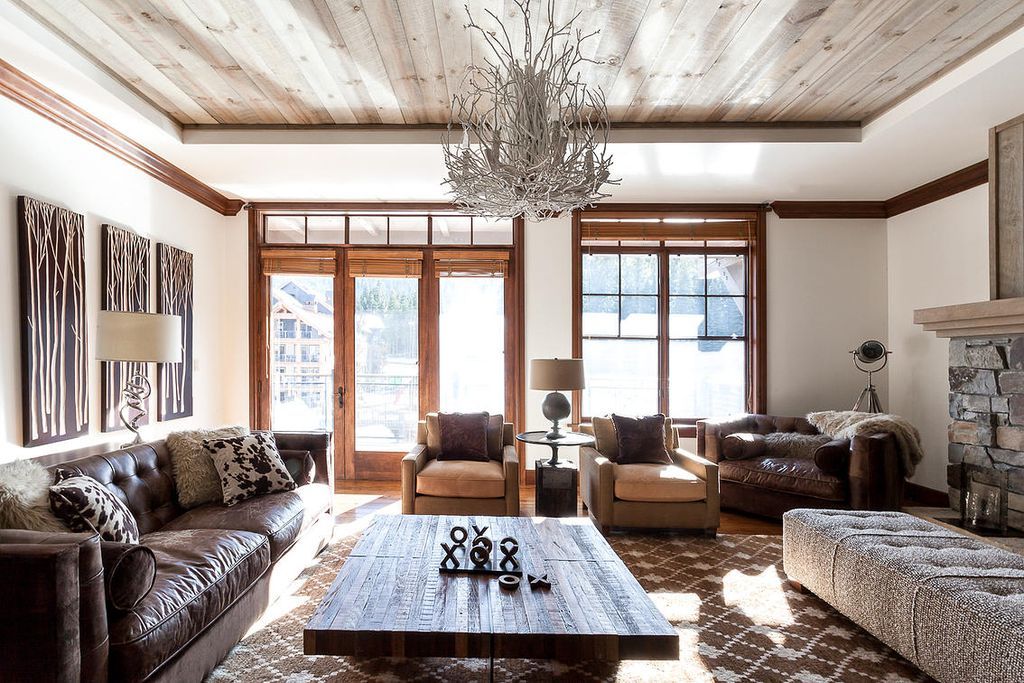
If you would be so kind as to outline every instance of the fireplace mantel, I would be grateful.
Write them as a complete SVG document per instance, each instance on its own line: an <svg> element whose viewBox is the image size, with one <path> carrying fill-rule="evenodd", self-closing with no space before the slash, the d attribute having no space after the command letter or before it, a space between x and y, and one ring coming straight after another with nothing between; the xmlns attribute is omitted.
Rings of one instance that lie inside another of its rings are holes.
<svg viewBox="0 0 1024 683"><path fill-rule="evenodd" d="M914 323L922 325L926 331L931 331L941 338L972 338L1024 334L1024 297L1018 297L914 310Z"/></svg>

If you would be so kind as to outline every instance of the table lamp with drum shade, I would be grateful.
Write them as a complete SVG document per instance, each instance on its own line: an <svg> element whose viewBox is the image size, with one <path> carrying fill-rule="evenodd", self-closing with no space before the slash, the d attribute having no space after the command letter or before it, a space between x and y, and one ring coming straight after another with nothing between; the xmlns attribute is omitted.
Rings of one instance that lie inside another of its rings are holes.
<svg viewBox="0 0 1024 683"><path fill-rule="evenodd" d="M176 363L182 361L181 316L173 315L131 312L99 311L95 357L100 360L112 362L145 363ZM134 440L124 446L142 443L137 424L147 413L145 401L152 394L152 387L144 372L137 372L124 379L125 385L121 391L122 401L118 414L124 427L135 435ZM134 410L136 415L129 417L129 410Z"/></svg>
<svg viewBox="0 0 1024 683"><path fill-rule="evenodd" d="M552 422L552 426L546 437L550 439L559 439L565 435L558 423L571 415L571 403L562 391L580 390L585 388L583 359L565 359L554 358L550 359L532 359L530 366L530 389L551 391L545 398L542 407L544 416Z"/></svg>

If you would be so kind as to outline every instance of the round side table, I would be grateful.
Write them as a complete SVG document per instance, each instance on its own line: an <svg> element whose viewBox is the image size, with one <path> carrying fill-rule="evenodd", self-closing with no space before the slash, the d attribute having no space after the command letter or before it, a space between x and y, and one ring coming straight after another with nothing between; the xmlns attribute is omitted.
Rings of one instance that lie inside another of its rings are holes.
<svg viewBox="0 0 1024 683"><path fill-rule="evenodd" d="M536 515L547 517L558 517L575 516L577 512L578 471L574 462L558 460L558 448L568 446L582 446L595 444L595 439L591 435L574 432L566 432L560 439L548 439L545 430L518 434L515 439L524 443L549 446L552 450L552 459L537 461L535 467Z"/></svg>

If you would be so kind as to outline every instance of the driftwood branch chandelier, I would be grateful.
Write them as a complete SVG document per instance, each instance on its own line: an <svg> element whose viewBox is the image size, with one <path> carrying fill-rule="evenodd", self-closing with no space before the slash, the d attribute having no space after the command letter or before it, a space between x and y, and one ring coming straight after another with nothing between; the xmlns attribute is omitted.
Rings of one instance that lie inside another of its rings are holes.
<svg viewBox="0 0 1024 683"><path fill-rule="evenodd" d="M572 27L580 13L562 25L556 24L553 1L547 4L547 25L538 43L531 29L530 0L514 0L524 23L523 46L516 47L507 29L493 12L485 11L498 26L488 31L476 23L467 6L468 29L479 31L492 54L468 70L461 92L453 97L451 118L442 144L448 175L444 182L455 203L468 212L489 217L543 219L589 205L609 195L601 191L602 185L619 183L609 179L612 157L607 151L609 121L603 92L580 81L580 65L595 61L584 56L580 46L598 32L586 34Z"/></svg>

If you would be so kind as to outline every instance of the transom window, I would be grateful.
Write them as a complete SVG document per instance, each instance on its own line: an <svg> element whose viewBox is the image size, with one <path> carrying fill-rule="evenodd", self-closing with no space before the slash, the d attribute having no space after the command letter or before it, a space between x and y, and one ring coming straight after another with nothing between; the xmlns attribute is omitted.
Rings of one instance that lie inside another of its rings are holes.
<svg viewBox="0 0 1024 683"><path fill-rule="evenodd" d="M383 246L466 245L508 246L513 244L513 221L509 219L495 219L459 214L437 213L415 213L403 214L392 212L386 215L379 213L348 213L343 215L270 213L263 215L263 240L264 244L351 245Z"/></svg>
<svg viewBox="0 0 1024 683"><path fill-rule="evenodd" d="M666 413L680 424L692 424L700 418L755 410L761 402L757 376L759 343L753 341L757 312L750 285L764 269L758 258L758 216L710 221L650 216L588 219L585 211L578 223L579 285L577 351L585 361L587 383L578 412L580 420L611 413L630 414Z"/></svg>

